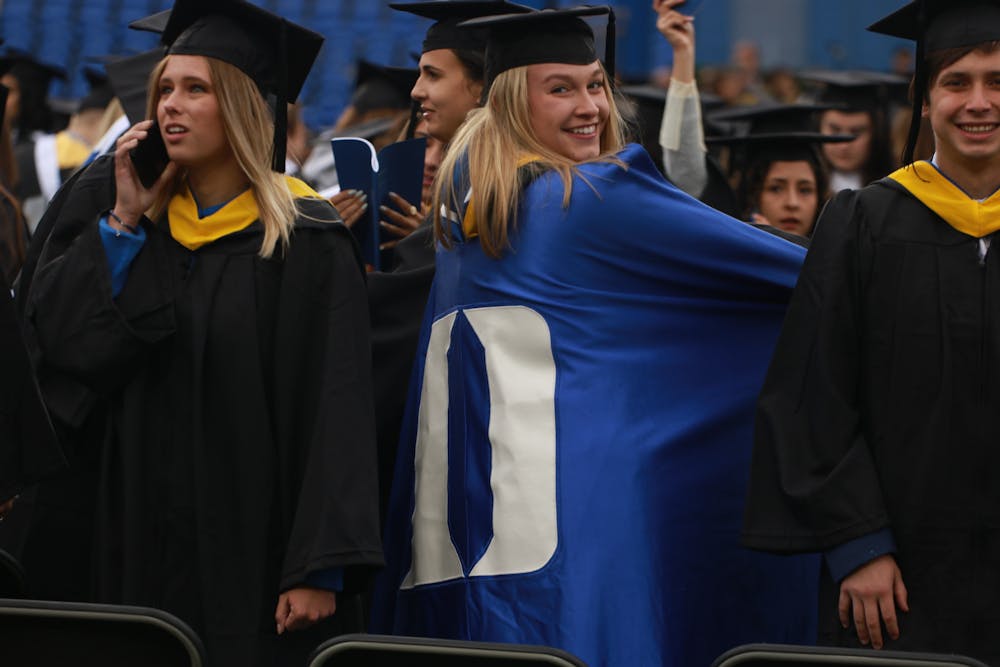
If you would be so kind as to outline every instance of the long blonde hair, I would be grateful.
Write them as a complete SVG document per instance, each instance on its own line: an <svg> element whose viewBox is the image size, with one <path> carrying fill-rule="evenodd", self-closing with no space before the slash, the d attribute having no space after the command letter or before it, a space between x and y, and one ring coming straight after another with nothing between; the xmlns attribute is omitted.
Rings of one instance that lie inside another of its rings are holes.
<svg viewBox="0 0 1000 667"><path fill-rule="evenodd" d="M492 83L485 106L473 110L453 138L435 179L433 203L435 234L445 247L451 247L451 230L441 216L442 203L447 210L461 211L461 200L471 188L471 205L474 211L480 243L488 256L498 259L509 244L509 230L519 205L521 185L519 169L527 156L535 159L526 167L536 173L552 169L559 174L564 188L563 207L568 206L572 190L572 179L579 163L557 153L540 142L533 132L528 102L527 65L501 72ZM625 146L625 127L602 65L603 85L609 104L609 116L600 138L601 155L593 160L607 161ZM456 183L455 172L464 155L468 157L467 173L462 174L462 182Z"/></svg>
<svg viewBox="0 0 1000 667"><path fill-rule="evenodd" d="M271 155L274 127L270 112L255 83L238 68L215 58L205 57L208 63L212 86L217 98L227 140L241 169L250 183L264 229L264 237L259 253L262 258L271 258L280 240L282 250L287 247L297 214L294 196L289 190L284 175L271 171ZM179 170L173 180L159 195L148 212L148 217L156 219L164 214L171 198L183 189L186 174ZM160 96L159 80L170 56L166 56L154 69L150 77L147 118L156 118L156 111Z"/></svg>

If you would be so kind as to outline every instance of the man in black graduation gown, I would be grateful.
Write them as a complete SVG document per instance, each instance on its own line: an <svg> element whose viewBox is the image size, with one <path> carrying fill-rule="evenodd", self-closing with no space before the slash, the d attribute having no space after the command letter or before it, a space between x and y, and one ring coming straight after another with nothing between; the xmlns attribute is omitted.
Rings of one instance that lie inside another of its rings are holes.
<svg viewBox="0 0 1000 667"><path fill-rule="evenodd" d="M1000 256L990 243L1000 225L1000 83L1000 4L994 0L917 0L872 26L871 30L918 41L918 64L914 85L914 126L922 114L930 119L937 145L933 162L917 162L862 190L841 192L821 216L758 406L755 448L744 535L747 546L778 552L824 551L827 569L820 595L820 643L963 653L1000 665L1000 495L1000 410ZM910 134L910 156L916 135L916 126Z"/></svg>

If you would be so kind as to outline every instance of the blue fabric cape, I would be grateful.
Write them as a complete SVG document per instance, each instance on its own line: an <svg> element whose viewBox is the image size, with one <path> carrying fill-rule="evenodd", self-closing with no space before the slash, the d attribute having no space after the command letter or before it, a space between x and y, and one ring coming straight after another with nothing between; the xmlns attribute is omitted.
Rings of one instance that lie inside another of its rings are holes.
<svg viewBox="0 0 1000 667"><path fill-rule="evenodd" d="M388 565L376 587L373 632L549 645L571 651L591 665L704 667L728 648L747 642L814 643L818 557L776 557L741 549L739 538L750 458L753 408L805 250L710 209L665 182L641 147L629 146L619 156L629 168L607 163L581 165L568 208L562 206L563 187L556 173L544 173L526 188L509 250L498 260L485 257L476 239L437 253L437 271L426 314L401 439L384 543Z"/></svg>

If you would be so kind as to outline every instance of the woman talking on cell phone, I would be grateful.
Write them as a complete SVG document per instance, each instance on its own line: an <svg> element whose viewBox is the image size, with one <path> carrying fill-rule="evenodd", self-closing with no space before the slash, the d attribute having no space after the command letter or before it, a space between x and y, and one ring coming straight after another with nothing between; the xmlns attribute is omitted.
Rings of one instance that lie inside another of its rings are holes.
<svg viewBox="0 0 1000 667"><path fill-rule="evenodd" d="M351 591L370 567L380 564L369 337L363 270L350 236L329 204L301 182L284 175L283 110L298 95L323 38L242 0L222 4L177 0L162 38L168 53L151 75L148 115L157 121L170 162L150 188L144 187L128 154L149 137L152 120L137 123L119 139L114 156L114 207L95 211L87 192L107 187L105 170L82 175L54 227L51 253L43 252L27 298L27 323L49 409L63 430L100 423L93 538L92 601L154 606L176 614L202 635L212 665L303 664L308 651L337 631L358 630ZM67 230L77 230L72 243L55 244ZM276 97L274 117L264 97Z"/></svg>

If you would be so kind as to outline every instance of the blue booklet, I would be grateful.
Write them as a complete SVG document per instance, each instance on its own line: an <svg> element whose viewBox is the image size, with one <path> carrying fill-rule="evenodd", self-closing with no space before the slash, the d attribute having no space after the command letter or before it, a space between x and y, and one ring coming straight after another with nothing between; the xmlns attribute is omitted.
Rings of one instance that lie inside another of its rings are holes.
<svg viewBox="0 0 1000 667"><path fill-rule="evenodd" d="M342 190L353 189L366 192L369 206L365 214L355 225L353 230L360 243L363 260L377 271L382 268L380 244L395 239L382 237L379 222L382 218L379 206L384 205L394 208L388 194L394 192L419 208L421 202L424 158L427 138L419 138L393 143L376 152L371 142L360 137L344 137L331 139L339 185Z"/></svg>

